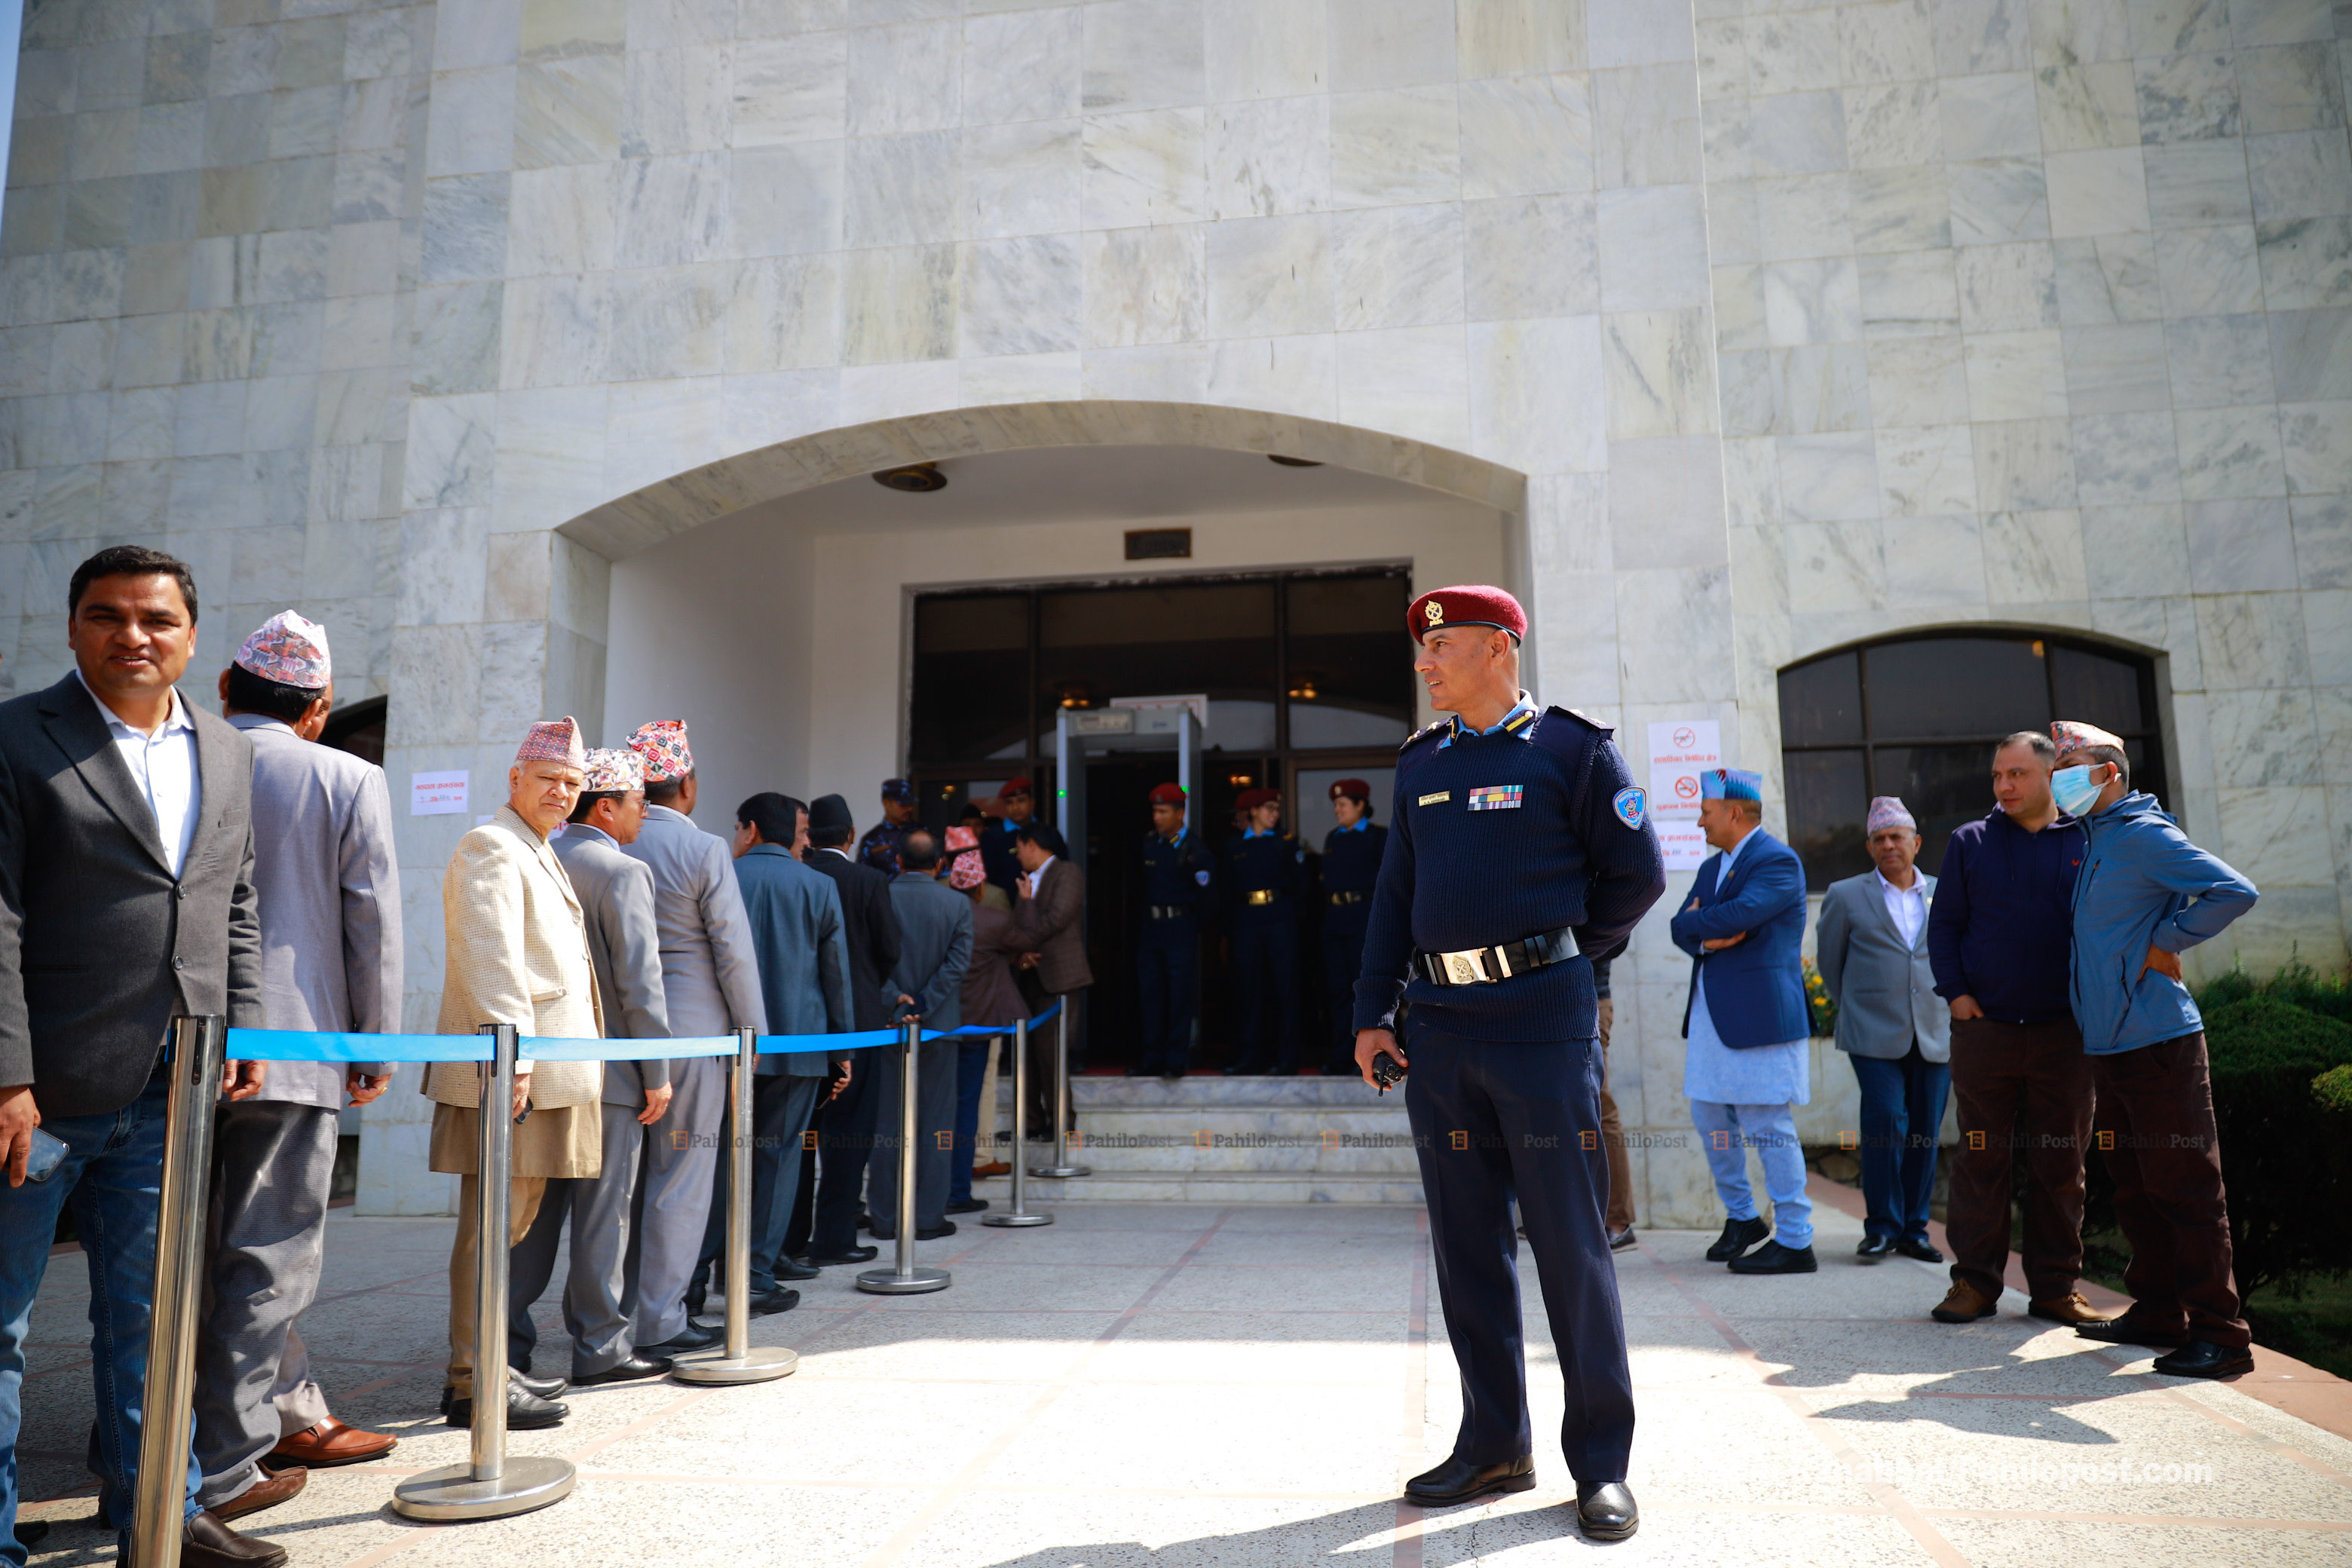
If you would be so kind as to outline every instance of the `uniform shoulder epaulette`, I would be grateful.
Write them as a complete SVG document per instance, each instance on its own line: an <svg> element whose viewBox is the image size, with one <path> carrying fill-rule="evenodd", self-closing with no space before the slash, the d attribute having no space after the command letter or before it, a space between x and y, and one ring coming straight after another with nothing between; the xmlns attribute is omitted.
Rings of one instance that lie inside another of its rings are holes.
<svg viewBox="0 0 2352 1568"><path fill-rule="evenodd" d="M1574 709L1553 705L1546 710L1547 713L1559 713L1605 737L1613 735L1614 727Z"/></svg>
<svg viewBox="0 0 2352 1568"><path fill-rule="evenodd" d="M1446 728L1450 721L1442 719L1413 732L1399 748L1400 754L1409 751L1421 742L1434 736Z"/></svg>

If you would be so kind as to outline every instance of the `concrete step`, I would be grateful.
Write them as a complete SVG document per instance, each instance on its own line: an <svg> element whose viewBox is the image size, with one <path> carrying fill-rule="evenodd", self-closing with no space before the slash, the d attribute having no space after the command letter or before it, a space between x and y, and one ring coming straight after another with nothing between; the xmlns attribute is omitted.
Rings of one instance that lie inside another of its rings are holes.
<svg viewBox="0 0 2352 1568"><path fill-rule="evenodd" d="M1183 1105L1387 1106L1402 1103L1398 1092L1381 1097L1357 1079L1330 1077L1248 1078L1196 1075L1169 1082L1158 1079L1080 1076L1072 1079L1072 1096L1075 1105L1145 1107ZM1001 1100L1009 1107L1010 1082L1000 1076Z"/></svg>
<svg viewBox="0 0 2352 1568"><path fill-rule="evenodd" d="M1073 1159L1098 1174L1069 1184L1072 1197L1180 1198L1189 1201L1318 1202L1419 1202L1418 1163L1402 1097L1379 1097L1357 1081L1337 1079L1197 1077L1169 1083L1149 1079L1100 1078L1074 1079L1073 1094L1078 1126ZM1000 1127L1010 1126L1010 1088L1000 1093ZM1045 1144L1031 1143L1030 1163L1044 1163Z"/></svg>
<svg viewBox="0 0 2352 1568"><path fill-rule="evenodd" d="M1095 1163L1090 1152L1077 1163L1094 1166L1094 1175L1061 1180L1029 1178L1026 1199L1034 1210L1076 1202L1171 1202L1223 1204L1286 1204L1317 1203L1422 1205L1423 1197L1418 1176L1269 1171L1190 1172L1111 1169ZM1010 1178L995 1178L975 1183L974 1191L1000 1210L1010 1204Z"/></svg>

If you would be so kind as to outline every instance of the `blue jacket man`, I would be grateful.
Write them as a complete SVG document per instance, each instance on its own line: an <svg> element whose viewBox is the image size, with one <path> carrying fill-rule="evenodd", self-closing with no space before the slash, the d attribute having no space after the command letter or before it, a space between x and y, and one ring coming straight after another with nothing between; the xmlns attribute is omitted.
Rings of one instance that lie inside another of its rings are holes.
<svg viewBox="0 0 2352 1568"><path fill-rule="evenodd" d="M1517 683L1525 612L1500 588L1463 585L1421 595L1407 613L1431 706L1453 717L1412 737L1399 754L1391 823L1374 893L1355 1002L1356 1062L1369 1084L1382 1056L1409 1070L1404 1089L1429 1210L1441 1303L1464 1384L1464 1416L1449 1459L1407 1483L1406 1499L1427 1507L1534 1487L1512 1198L1533 1248L1565 1388L1561 1447L1577 1486L1579 1528L1592 1539L1622 1540L1638 1529L1638 1511L1624 1482L1635 1418L1617 1284L1604 1223L1608 1180L1600 1109L1601 1070L1592 963L1614 957L1664 887L1660 852L1645 805L1606 728L1563 708L1538 709Z"/></svg>
<svg viewBox="0 0 2352 1568"><path fill-rule="evenodd" d="M1700 867L1690 901L1672 921L1672 940L1695 961L1684 1026L1686 1039L1685 1090L1727 1221L1706 1256L1743 1274L1815 1271L1804 1162L1790 1107L1809 1101L1809 1018L1800 955L1806 912L1804 871L1797 854L1761 827L1761 776L1748 771L1719 769L1703 773L1700 826L1718 852ZM1748 1147L1758 1148L1776 1214L1771 1226L1759 1215L1748 1175Z"/></svg>
<svg viewBox="0 0 2352 1568"><path fill-rule="evenodd" d="M2253 905L2258 893L2249 879L2192 844L2149 795L2129 791L2129 763L2121 740L2089 724L2061 720L2051 731L2060 752L2052 784L2057 805L2083 817L2088 849L2074 888L2072 998L2095 1086L2095 1130L2116 1189L2116 1213L2132 1251L2125 1282L2134 1304L2112 1322L2077 1326L2077 1335L2111 1342L2169 1347L2154 1369L2170 1375L2226 1378L2252 1369L2249 1332L2233 1282L2231 1248L2202 1018L2182 982L2178 952L2216 935Z"/></svg>
<svg viewBox="0 0 2352 1568"><path fill-rule="evenodd" d="M1144 919L1138 936L1137 966L1143 1042L1129 1077L1182 1078L1189 1065L1197 984L1199 943L1216 894L1213 858L1187 820L1187 796L1181 785L1171 783L1155 786L1148 796L1154 825L1140 847L1144 875Z"/></svg>

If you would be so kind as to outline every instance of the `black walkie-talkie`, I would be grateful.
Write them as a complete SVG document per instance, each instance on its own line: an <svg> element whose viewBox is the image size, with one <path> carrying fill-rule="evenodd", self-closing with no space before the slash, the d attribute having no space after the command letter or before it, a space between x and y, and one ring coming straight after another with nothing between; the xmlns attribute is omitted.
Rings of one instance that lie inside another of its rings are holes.
<svg viewBox="0 0 2352 1568"><path fill-rule="evenodd" d="M1405 1077L1405 1069L1398 1064L1395 1058L1384 1050L1376 1053L1371 1068L1371 1074L1381 1095Z"/></svg>

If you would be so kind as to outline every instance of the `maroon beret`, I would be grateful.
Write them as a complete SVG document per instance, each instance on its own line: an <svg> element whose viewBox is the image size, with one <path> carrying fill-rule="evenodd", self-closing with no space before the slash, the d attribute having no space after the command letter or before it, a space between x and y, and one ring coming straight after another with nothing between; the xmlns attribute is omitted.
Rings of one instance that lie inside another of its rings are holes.
<svg viewBox="0 0 2352 1568"><path fill-rule="evenodd" d="M1181 786L1172 783L1164 783L1156 786L1150 792L1149 804L1153 805L1165 805L1181 807L1185 805L1187 801L1186 794Z"/></svg>
<svg viewBox="0 0 2352 1568"><path fill-rule="evenodd" d="M1253 811L1261 805L1279 801L1281 797L1279 791L1260 787L1241 792L1235 802L1236 808L1244 812Z"/></svg>
<svg viewBox="0 0 2352 1568"><path fill-rule="evenodd" d="M1423 642L1425 632L1447 626L1476 625L1496 627L1509 632L1517 641L1524 638L1528 620L1517 600L1504 589L1490 585L1465 584L1432 590L1414 600L1408 612L1409 629L1416 643Z"/></svg>
<svg viewBox="0 0 2352 1568"><path fill-rule="evenodd" d="M1361 802L1369 801L1371 792L1370 784L1364 780L1353 778L1337 780L1329 788L1329 798L1336 800L1344 796Z"/></svg>
<svg viewBox="0 0 2352 1568"><path fill-rule="evenodd" d="M999 799L1017 795L1034 795L1034 787L1031 780L1025 777L1016 777L1006 782L998 791Z"/></svg>

